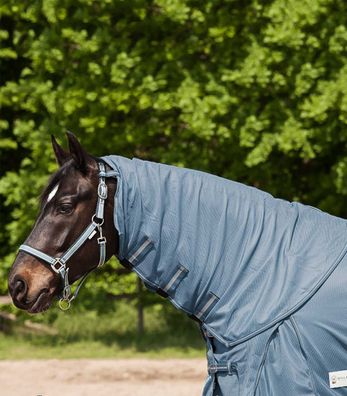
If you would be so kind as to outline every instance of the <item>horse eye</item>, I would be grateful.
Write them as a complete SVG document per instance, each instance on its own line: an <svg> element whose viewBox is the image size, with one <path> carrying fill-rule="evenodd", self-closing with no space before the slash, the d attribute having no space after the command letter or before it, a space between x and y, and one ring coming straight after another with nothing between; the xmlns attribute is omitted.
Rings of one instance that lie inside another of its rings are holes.
<svg viewBox="0 0 347 396"><path fill-rule="evenodd" d="M66 214L64 215L71 214L73 210L73 206L70 204L62 204L58 206L58 212L61 214Z"/></svg>

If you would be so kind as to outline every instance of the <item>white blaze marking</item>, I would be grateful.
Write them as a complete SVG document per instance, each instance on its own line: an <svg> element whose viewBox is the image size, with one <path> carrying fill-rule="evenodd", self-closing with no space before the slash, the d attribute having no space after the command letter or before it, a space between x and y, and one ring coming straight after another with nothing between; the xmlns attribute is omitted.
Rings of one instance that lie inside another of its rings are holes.
<svg viewBox="0 0 347 396"><path fill-rule="evenodd" d="M59 184L57 184L49 194L47 199L47 203L48 201L49 203L56 194L58 190L59 186Z"/></svg>

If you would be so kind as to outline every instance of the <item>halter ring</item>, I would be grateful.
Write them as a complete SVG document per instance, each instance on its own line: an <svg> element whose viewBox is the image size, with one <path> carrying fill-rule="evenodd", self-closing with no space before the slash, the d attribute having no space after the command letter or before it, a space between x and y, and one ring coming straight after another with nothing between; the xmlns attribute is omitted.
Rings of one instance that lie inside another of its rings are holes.
<svg viewBox="0 0 347 396"><path fill-rule="evenodd" d="M58 303L60 309L64 311L66 311L70 308L71 304L71 303L69 299L65 299L61 298Z"/></svg>
<svg viewBox="0 0 347 396"><path fill-rule="evenodd" d="M99 221L95 221L96 217L95 213L92 217L91 221L98 227L102 226L104 223L104 219L99 219L102 221L97 222Z"/></svg>

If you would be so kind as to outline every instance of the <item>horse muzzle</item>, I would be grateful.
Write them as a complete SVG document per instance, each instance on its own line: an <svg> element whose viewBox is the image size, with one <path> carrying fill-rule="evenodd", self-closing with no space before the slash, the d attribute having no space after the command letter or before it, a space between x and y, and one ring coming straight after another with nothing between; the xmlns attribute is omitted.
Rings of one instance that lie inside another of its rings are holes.
<svg viewBox="0 0 347 396"><path fill-rule="evenodd" d="M9 290L14 304L17 308L28 311L30 313L39 313L44 311L48 309L51 304L52 299L54 293L48 288L43 288L41 289L33 295L29 295L29 289L28 284L25 279L19 276L15 276L9 283Z"/></svg>

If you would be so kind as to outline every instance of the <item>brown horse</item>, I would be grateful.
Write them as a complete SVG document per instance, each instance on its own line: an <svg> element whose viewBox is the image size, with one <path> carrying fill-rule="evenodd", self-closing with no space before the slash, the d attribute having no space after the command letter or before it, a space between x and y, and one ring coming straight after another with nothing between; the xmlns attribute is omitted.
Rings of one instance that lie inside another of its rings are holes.
<svg viewBox="0 0 347 396"><path fill-rule="evenodd" d="M74 135L68 132L69 152L65 151L52 136L52 144L56 158L60 168L51 178L48 185L42 193L40 213L32 230L25 243L54 258L59 257L75 242L92 221L98 199L98 191L99 173L98 164L101 160L97 159L86 153ZM55 268L40 257L21 250L16 258L9 275L9 291L16 306L31 313L39 313L49 308L54 297L60 295L66 285L62 281L57 263ZM99 249L97 238L87 238L81 247L72 256L66 266L66 280L68 286L97 267L99 258ZM106 260L118 251L118 236L113 223L113 199L105 199L104 218L102 227L106 250ZM116 180L109 177L106 181L109 196L113 197L116 189ZM69 295L65 301L72 300ZM99 230L95 221L95 229ZM105 163L105 170L109 169Z"/></svg>
<svg viewBox="0 0 347 396"><path fill-rule="evenodd" d="M68 133L70 152L65 152L53 138L53 146L60 168L42 194L40 214L30 235L21 247L9 276L9 287L14 303L19 307L33 313L41 312L49 307L54 296L60 295L60 306L67 309L78 292L81 281L73 294L69 285L79 279L84 280L89 272L101 265L113 254L140 276L148 288L167 298L177 307L198 321L206 340L209 376L204 389L204 396L217 396L235 394L258 396L279 395L329 395L331 388L345 388L343 394L347 395L346 369L347 321L346 301L347 259L347 221L298 203L281 200L255 188L197 171L114 155L95 159L86 153L73 135Z"/></svg>

